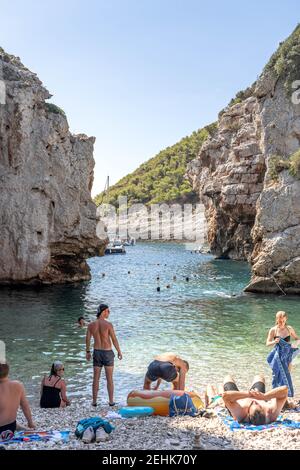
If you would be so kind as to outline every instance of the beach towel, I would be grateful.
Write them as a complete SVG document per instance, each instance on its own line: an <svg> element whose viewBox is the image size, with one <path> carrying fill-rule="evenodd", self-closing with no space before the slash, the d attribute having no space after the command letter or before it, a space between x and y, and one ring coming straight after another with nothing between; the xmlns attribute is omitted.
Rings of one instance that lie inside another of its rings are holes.
<svg viewBox="0 0 300 470"><path fill-rule="evenodd" d="M300 429L300 421L294 421L289 419L285 419L283 416L279 416L275 422L269 424L261 425L254 425L246 423L239 423L230 416L230 415L223 411L218 413L218 416L225 425L232 431L238 431L242 430L249 431L262 431L271 429L276 428L283 428Z"/></svg>
<svg viewBox="0 0 300 470"><path fill-rule="evenodd" d="M288 367L296 355L298 355L300 351L298 348L292 348L291 344L288 343L282 339L278 342L273 349L269 354L267 358L268 363L272 369L272 388L283 386L288 386L288 396L293 398L294 392L293 385L290 372L289 373Z"/></svg>
<svg viewBox="0 0 300 470"><path fill-rule="evenodd" d="M70 431L16 431L12 437L6 440L0 442L1 445L6 445L16 443L23 443L37 441L44 441L61 442L68 443Z"/></svg>
<svg viewBox="0 0 300 470"><path fill-rule="evenodd" d="M106 433L110 434L115 428L115 427L111 425L108 421L99 417L91 417L93 418L88 418L80 420L77 424L75 432L76 437L81 438L84 432L88 427L92 427L93 428L95 432L99 427L103 427Z"/></svg>

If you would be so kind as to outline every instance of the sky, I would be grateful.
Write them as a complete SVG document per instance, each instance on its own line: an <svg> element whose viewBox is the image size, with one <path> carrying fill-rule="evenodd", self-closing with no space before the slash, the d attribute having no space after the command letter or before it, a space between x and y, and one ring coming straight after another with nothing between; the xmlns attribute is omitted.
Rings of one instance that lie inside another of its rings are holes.
<svg viewBox="0 0 300 470"><path fill-rule="evenodd" d="M251 85L260 74L264 66L281 41L289 35L299 22L299 0L254 0L247 2L232 0L211 2L195 0L16 0L12 2L0 0L0 44L7 52L20 57L25 66L36 73L53 96L51 101L66 111L71 132L96 136L94 157L96 162L93 195L103 191L108 174L111 185L166 147L174 144L183 137L216 120L218 113L238 91Z"/></svg>

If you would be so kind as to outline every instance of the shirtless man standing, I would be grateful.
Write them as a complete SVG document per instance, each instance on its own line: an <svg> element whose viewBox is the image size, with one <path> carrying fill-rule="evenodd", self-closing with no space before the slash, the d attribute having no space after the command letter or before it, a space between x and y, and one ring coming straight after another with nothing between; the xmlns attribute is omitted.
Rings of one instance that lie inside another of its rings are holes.
<svg viewBox="0 0 300 470"><path fill-rule="evenodd" d="M30 407L28 402L23 384L17 381L10 380L8 376L9 372L9 365L6 363L1 363L0 366L0 436L3 431L9 431L15 432L17 428L16 417L20 406L27 420L29 428L34 429L35 426L33 422Z"/></svg>
<svg viewBox="0 0 300 470"><path fill-rule="evenodd" d="M263 376L256 376L249 391L239 391L237 386L234 380L231 376L227 376L224 380L224 392L222 396L226 407L230 412L233 418L240 423L248 423L258 425L268 424L276 421L288 397L288 388L285 386L275 388L268 392L265 392L265 380Z"/></svg>
<svg viewBox="0 0 300 470"><path fill-rule="evenodd" d="M97 407L97 399L99 387L99 382L102 368L104 365L107 381L107 387L109 398L109 405L114 407L114 387L113 380L114 358L115 355L112 349L112 344L113 344L118 354L118 359L122 360L122 355L119 344L114 331L113 325L107 321L110 313L109 307L102 303L97 310L97 320L88 325L86 336L86 357L89 362L91 359L90 345L91 337L93 337L94 341L93 364L94 368L93 387L93 406Z"/></svg>
<svg viewBox="0 0 300 470"><path fill-rule="evenodd" d="M175 390L185 390L185 378L189 368L188 362L182 359L178 356L173 353L165 353L155 357L148 367L144 382L144 389L149 391L151 387L151 383L157 381L156 386L152 389L156 390L158 389L162 380L164 380L168 382L172 382L173 388Z"/></svg>

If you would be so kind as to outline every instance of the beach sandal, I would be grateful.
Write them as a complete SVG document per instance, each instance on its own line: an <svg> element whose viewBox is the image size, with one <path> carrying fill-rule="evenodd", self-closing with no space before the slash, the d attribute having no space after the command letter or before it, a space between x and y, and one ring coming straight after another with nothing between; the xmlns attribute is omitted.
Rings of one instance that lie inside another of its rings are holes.
<svg viewBox="0 0 300 470"><path fill-rule="evenodd" d="M109 406L112 407L116 406L116 404L114 401L113 403L109 403Z"/></svg>

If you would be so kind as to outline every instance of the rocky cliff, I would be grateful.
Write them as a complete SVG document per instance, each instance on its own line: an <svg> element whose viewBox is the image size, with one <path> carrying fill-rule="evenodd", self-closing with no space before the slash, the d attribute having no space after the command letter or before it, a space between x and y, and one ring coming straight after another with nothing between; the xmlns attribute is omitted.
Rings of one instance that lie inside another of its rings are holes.
<svg viewBox="0 0 300 470"><path fill-rule="evenodd" d="M252 280L246 291L278 293L282 292L300 294L300 98L300 93L295 92L300 75L300 25L284 43L272 57L257 82L244 92L238 94L236 99L220 114L217 132L204 143L197 158L189 165L187 174L205 206L208 225L208 239L212 252L221 258L228 258L240 260L249 260L252 266Z"/></svg>
<svg viewBox="0 0 300 470"><path fill-rule="evenodd" d="M90 279L90 272L85 258L102 254L106 243L96 237L96 207L91 199L94 166L93 153L94 138L90 138L84 135L72 135L69 131L67 120L63 112L57 107L46 102L51 96L36 75L25 68L18 58L8 55L0 48L0 78L2 98L0 106L0 236L0 284L28 283L33 284L48 284L80 281Z"/></svg>

